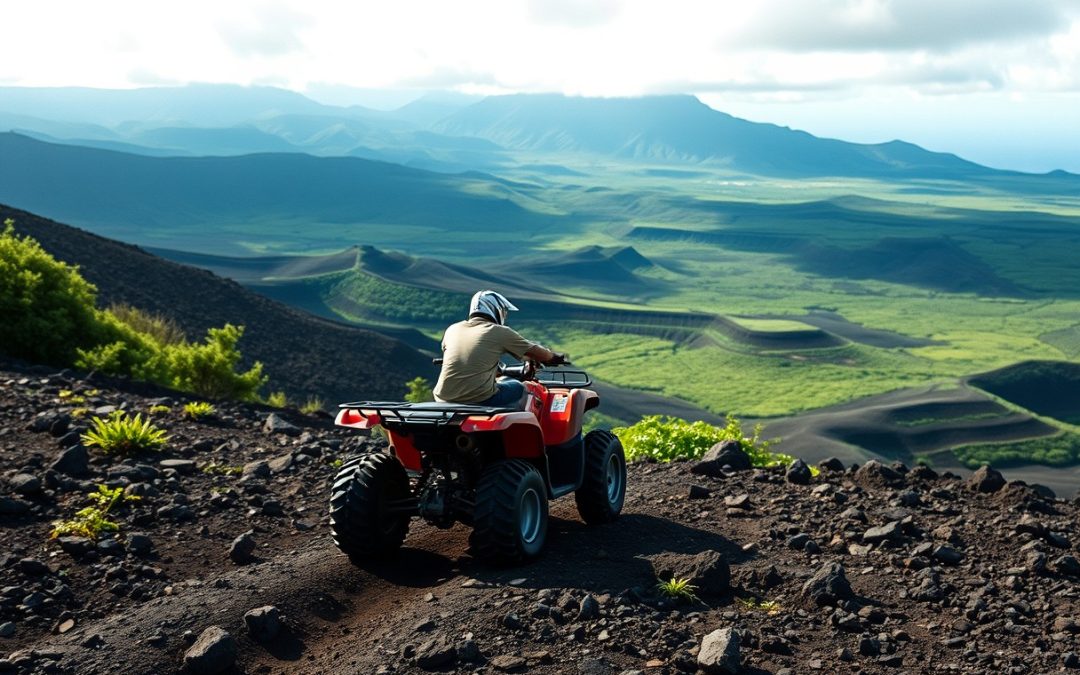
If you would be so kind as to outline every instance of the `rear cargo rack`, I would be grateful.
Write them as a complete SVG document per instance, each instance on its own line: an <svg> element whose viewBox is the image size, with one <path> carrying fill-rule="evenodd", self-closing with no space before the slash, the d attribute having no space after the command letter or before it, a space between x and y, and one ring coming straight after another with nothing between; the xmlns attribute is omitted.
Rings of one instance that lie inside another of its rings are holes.
<svg viewBox="0 0 1080 675"><path fill-rule="evenodd" d="M463 417L476 416L491 416L502 413L518 412L517 408L484 406L472 404L463 404L428 402L421 403L360 401L340 404L338 408L376 412L385 422L399 422L409 424L428 424L439 426L453 422Z"/></svg>

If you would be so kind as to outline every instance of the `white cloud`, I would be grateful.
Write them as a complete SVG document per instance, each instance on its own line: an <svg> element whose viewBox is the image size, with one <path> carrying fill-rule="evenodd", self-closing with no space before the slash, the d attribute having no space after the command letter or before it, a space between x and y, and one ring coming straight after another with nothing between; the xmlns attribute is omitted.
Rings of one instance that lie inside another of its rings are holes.
<svg viewBox="0 0 1080 675"><path fill-rule="evenodd" d="M223 21L219 27L219 33L228 46L240 57L259 56L277 57L304 49L304 42L300 35L300 31L314 22L311 16L284 5L275 3L255 7L248 17Z"/></svg>
<svg viewBox="0 0 1080 675"><path fill-rule="evenodd" d="M972 44L1003 42L1049 36L1069 29L1071 3L1061 0L805 0L796 3L766 0L755 4L755 15L742 32L727 41L728 45L744 48L771 48L789 51L838 51L926 50L945 51Z"/></svg>

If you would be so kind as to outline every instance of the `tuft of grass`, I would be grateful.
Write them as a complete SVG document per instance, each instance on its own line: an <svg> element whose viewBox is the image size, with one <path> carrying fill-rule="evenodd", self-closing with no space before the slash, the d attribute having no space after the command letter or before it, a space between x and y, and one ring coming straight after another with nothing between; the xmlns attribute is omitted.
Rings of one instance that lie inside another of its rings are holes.
<svg viewBox="0 0 1080 675"><path fill-rule="evenodd" d="M270 406L278 408L284 408L289 405L289 402L286 393L283 391L277 391L269 394L266 398L265 403Z"/></svg>
<svg viewBox="0 0 1080 675"><path fill-rule="evenodd" d="M193 420L198 420L212 416L216 413L215 407L210 403L203 401L195 401L184 404L183 410L186 416Z"/></svg>
<svg viewBox="0 0 1080 675"><path fill-rule="evenodd" d="M771 615L779 613L782 609L777 601L752 598L740 598L736 599L737 603L743 608L749 611L761 611Z"/></svg>
<svg viewBox="0 0 1080 675"><path fill-rule="evenodd" d="M69 414L70 414L72 418L79 419L85 416L89 411L89 409L85 407L79 407L71 410Z"/></svg>
<svg viewBox="0 0 1080 675"><path fill-rule="evenodd" d="M86 402L86 397L76 394L70 390L60 390L57 395L57 397L65 402L78 405Z"/></svg>
<svg viewBox="0 0 1080 675"><path fill-rule="evenodd" d="M243 466L237 465L223 465L212 462L203 466L201 469L202 472L209 475L240 475L243 471Z"/></svg>
<svg viewBox="0 0 1080 675"><path fill-rule="evenodd" d="M682 602L698 601L698 597L695 593L697 587L690 583L690 579L680 578L674 578L667 580L659 580L656 587L662 596Z"/></svg>
<svg viewBox="0 0 1080 675"><path fill-rule="evenodd" d="M149 408L148 413L152 415L165 414L170 412L171 408L166 405L154 405Z"/></svg>
<svg viewBox="0 0 1080 675"><path fill-rule="evenodd" d="M300 407L300 411L305 414L313 414L325 409L326 404L324 399L317 397L309 397Z"/></svg>
<svg viewBox="0 0 1080 675"><path fill-rule="evenodd" d="M86 494L92 504L78 511L72 519L54 522L50 538L55 539L61 536L80 536L95 540L104 532L115 532L119 530L119 525L107 517L111 510L119 504L134 501L138 501L141 497L124 494L123 488L109 488L104 485L98 485L97 491Z"/></svg>
<svg viewBox="0 0 1080 675"><path fill-rule="evenodd" d="M150 450L159 450L166 445L169 438L164 430L158 428L138 413L132 417L121 411L116 411L107 418L95 417L91 422L92 428L81 436L83 443L89 446L98 446L104 453L124 456Z"/></svg>
<svg viewBox="0 0 1080 675"><path fill-rule="evenodd" d="M343 459L339 457L332 460L327 464L334 469L340 469L343 464Z"/></svg>

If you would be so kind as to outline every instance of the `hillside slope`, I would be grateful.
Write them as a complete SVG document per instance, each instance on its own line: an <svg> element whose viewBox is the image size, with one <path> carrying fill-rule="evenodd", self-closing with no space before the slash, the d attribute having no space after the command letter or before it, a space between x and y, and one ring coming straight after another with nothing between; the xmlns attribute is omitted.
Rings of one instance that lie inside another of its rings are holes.
<svg viewBox="0 0 1080 675"><path fill-rule="evenodd" d="M239 346L247 361L262 360L272 388L283 389L294 397L321 396L329 403L358 398L396 398L404 394L404 382L419 374L430 374L430 360L402 343L370 331L357 329L307 315L245 289L238 284L202 270L163 260L134 247L104 238L0 204L0 220L14 218L17 232L31 235L56 258L80 266L80 273L99 288L99 303L125 303L174 318L192 339L200 339L207 329L229 323L245 325L245 334Z"/></svg>
<svg viewBox="0 0 1080 675"><path fill-rule="evenodd" d="M237 224L256 224L246 236L261 243L273 239L275 232L266 223L286 223L297 231L313 230L311 237L318 238L317 224L369 224L382 228L405 224L435 226L451 231L459 227L482 231L514 225L521 228L539 227L554 220L519 206L501 185L496 196L479 194L470 187L490 185L490 181L480 176L447 176L389 163L350 157L316 157L296 153L264 154L227 157L151 157L83 147L46 143L17 134L0 132L0 201L82 226L93 225L97 231L138 243L168 245L169 239L203 241L216 254L215 245L234 244Z"/></svg>

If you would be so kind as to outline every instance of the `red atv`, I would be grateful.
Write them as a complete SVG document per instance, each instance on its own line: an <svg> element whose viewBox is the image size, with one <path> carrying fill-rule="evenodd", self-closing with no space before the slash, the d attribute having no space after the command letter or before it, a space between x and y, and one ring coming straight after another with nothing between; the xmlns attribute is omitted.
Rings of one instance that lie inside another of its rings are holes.
<svg viewBox="0 0 1080 675"><path fill-rule="evenodd" d="M365 430L380 425L388 434L389 450L352 457L341 468L333 484L330 506L331 535L339 548L355 560L389 555L401 546L412 518L417 516L443 529L459 521L474 528L469 541L475 556L496 563L512 563L538 555L544 546L548 520L548 501L574 492L579 513L587 524L610 522L619 516L625 499L626 469L622 444L610 431L594 430L581 437L584 413L598 406L599 399L586 372L561 368L545 370L529 363L501 368L501 373L523 381L525 394L517 406L498 407L445 403L352 402L341 405L336 424Z"/></svg>

